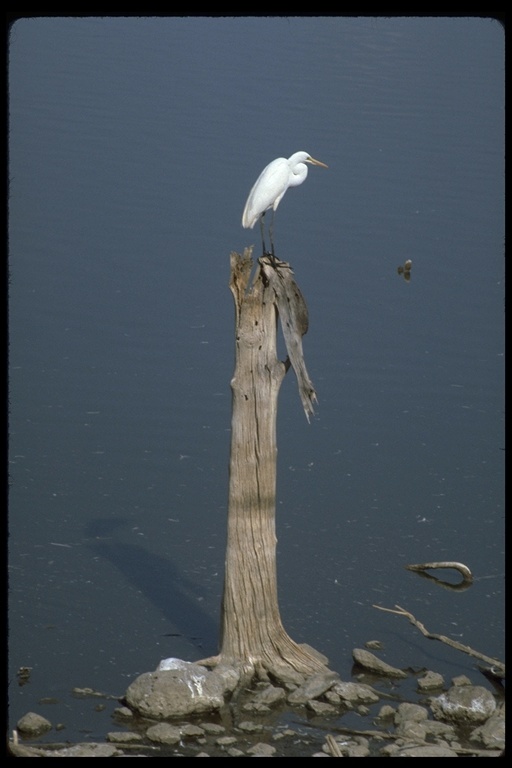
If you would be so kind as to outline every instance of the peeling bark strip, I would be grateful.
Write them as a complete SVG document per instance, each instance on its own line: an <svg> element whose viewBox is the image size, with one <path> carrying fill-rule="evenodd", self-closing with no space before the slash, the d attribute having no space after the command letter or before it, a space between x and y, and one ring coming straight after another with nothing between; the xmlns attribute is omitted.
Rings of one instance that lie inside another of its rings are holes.
<svg viewBox="0 0 512 768"><path fill-rule="evenodd" d="M221 621L221 650L216 662L242 667L247 675L264 677L268 672L281 680L300 682L300 676L308 676L327 668L317 652L292 641L282 626L277 597L275 510L277 453L276 428L278 393L288 366L277 358L277 321L280 314L276 305L290 309L285 312L289 353L295 372L300 371L302 391L307 394L306 405L314 392L301 361L300 338L306 325L307 311L302 297L291 276L291 270L262 263L250 285L252 261L250 248L241 255L232 253L230 289L234 297L236 331L235 370L232 382L232 417L227 547Z"/></svg>
<svg viewBox="0 0 512 768"><path fill-rule="evenodd" d="M302 294L293 277L293 272L288 263L266 257L259 260L266 278L275 295L275 302L278 310L288 355L285 365L293 367L297 378L301 400L307 419L314 414L313 403L317 401L316 393L305 366L302 345L302 336L307 333L309 322L307 306Z"/></svg>

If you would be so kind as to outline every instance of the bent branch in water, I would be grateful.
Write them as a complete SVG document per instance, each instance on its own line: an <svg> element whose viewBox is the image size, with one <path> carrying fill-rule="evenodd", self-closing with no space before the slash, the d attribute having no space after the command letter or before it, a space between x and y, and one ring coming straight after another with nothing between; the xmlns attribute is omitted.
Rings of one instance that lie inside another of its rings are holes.
<svg viewBox="0 0 512 768"><path fill-rule="evenodd" d="M423 571L431 569L455 569L461 574L465 582L472 583L473 579L472 573L468 567L461 563L453 561L440 561L438 562L432 562L428 563L405 565L406 569L414 571Z"/></svg>
<svg viewBox="0 0 512 768"><path fill-rule="evenodd" d="M395 604L395 609L391 609L376 605L373 605L377 609L406 617L413 625L417 627L424 636L430 639L438 640L450 646L471 656L479 659L494 667L505 676L505 664L498 660L481 653L469 647L443 635L435 634L428 631L422 623L418 620L409 611Z"/></svg>

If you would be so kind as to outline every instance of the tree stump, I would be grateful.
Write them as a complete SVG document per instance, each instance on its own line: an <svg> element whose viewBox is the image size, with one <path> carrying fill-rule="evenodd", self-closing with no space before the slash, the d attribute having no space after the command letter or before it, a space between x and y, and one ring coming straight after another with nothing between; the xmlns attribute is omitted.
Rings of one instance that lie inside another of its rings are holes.
<svg viewBox="0 0 512 768"><path fill-rule="evenodd" d="M251 249L246 249L243 255L232 253L230 287L235 303L236 349L234 375L232 381L232 414L227 547L221 621L221 650L214 663L238 668L245 685L250 678L266 679L270 676L280 682L298 682L318 672L325 672L327 659L309 646L295 643L285 631L280 618L277 589L275 516L277 451L276 432L277 405L280 386L289 367L295 368L305 414L309 418L316 395L304 365L301 339L307 328L307 308L288 264L268 257L261 258L252 284L250 280L252 266ZM284 363L277 358L277 329L280 317L289 357Z"/></svg>

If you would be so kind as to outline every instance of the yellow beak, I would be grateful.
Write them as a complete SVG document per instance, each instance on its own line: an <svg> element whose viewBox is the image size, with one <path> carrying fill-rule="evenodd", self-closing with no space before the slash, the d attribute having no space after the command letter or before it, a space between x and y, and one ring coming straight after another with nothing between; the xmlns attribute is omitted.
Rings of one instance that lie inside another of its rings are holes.
<svg viewBox="0 0 512 768"><path fill-rule="evenodd" d="M328 166L322 162L317 160L316 160L310 156L307 158L307 162L316 165L326 168L328 168Z"/></svg>

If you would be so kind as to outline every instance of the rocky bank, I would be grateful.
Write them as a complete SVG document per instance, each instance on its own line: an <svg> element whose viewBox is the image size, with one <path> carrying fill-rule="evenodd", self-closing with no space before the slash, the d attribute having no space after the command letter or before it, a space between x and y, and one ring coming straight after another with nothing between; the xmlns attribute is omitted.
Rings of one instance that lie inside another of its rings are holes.
<svg viewBox="0 0 512 768"><path fill-rule="evenodd" d="M335 672L320 673L308 679L298 679L277 685L274 681L261 682L242 692L236 690L238 677L232 669L213 669L172 658L163 661L155 672L143 674L133 681L113 715L115 727L101 743L65 744L36 744L35 740L52 731L52 723L36 713L29 713L19 720L8 746L10 756L93 757L159 757L163 756L230 757L250 756L367 757L504 757L505 730L504 691L498 683L494 692L464 676L452 679L449 684L436 672L429 670L416 679L417 702L405 702L400 695L400 682L412 674L390 667L364 648L352 652L358 671L355 681L343 682ZM380 684L385 680L393 680L393 695ZM365 724L360 728L354 728L354 720Z"/></svg>

